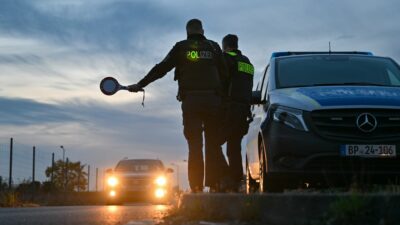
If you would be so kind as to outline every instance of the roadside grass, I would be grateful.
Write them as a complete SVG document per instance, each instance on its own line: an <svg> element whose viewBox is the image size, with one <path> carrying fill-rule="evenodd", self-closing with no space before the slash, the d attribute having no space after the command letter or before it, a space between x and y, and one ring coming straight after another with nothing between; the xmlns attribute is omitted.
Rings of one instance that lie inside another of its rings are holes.
<svg viewBox="0 0 400 225"><path fill-rule="evenodd" d="M0 191L0 207L36 207L40 206L40 205L33 202L32 201L24 200L18 192L13 190L2 190L4 191Z"/></svg>
<svg viewBox="0 0 400 225"><path fill-rule="evenodd" d="M260 220L262 216L262 212L259 210L261 207L261 203L255 199L255 197L252 198L248 199L246 199L243 203L244 205L242 210L240 213L240 220L245 221L258 221Z"/></svg>
<svg viewBox="0 0 400 225"><path fill-rule="evenodd" d="M400 223L396 217L400 204L392 201L390 201L390 193L385 200L380 199L379 203L376 199L361 194L353 193L350 197L344 198L339 198L330 204L329 208L326 213L317 220L309 223L309 225L344 225L342 224L351 225L396 225Z"/></svg>
<svg viewBox="0 0 400 225"><path fill-rule="evenodd" d="M339 198L335 201L331 203L327 211L319 220L311 222L310 225L344 225L342 224L351 225L396 225L400 223L397 221L392 221L391 208L399 208L400 203L397 204L389 201L390 196L396 195L400 194L400 182L396 180L385 184L372 184L354 181L347 187L331 187L319 190L311 190L311 192L318 193L327 193L334 194L347 193L351 196ZM389 196L385 200L378 202L367 194L381 194Z"/></svg>
<svg viewBox="0 0 400 225"><path fill-rule="evenodd" d="M99 192L70 192L40 193L42 192L34 193L22 193L15 190L2 190L0 193L0 207L36 207L41 205L44 206L60 206L83 205L105 205L106 201L103 193Z"/></svg>
<svg viewBox="0 0 400 225"><path fill-rule="evenodd" d="M1 191L0 194L0 207L16 207L21 205L22 203L20 202L18 193L14 191Z"/></svg>
<svg viewBox="0 0 400 225"><path fill-rule="evenodd" d="M330 194L341 193L383 193L400 194L400 181L398 180L388 182L385 184L374 184L357 180L353 180L350 184L342 186L337 186L331 185L327 187L321 188L316 188L312 187L308 188L302 188L285 190L284 193L332 193Z"/></svg>
<svg viewBox="0 0 400 225"><path fill-rule="evenodd" d="M286 190L282 195L288 194L303 195L326 194L335 196L337 193L337 199L325 205L326 209L321 215L310 215L310 220L306 225L398 225L400 220L393 220L399 216L394 216L400 208L400 202L393 201L400 195L400 184L397 182L389 183L385 185L366 185L362 183L353 182L352 184L346 187L330 187L322 189L318 189L308 188L292 190ZM199 224L205 221L211 221L216 224L263 224L265 214L261 209L265 208L263 204L268 204L258 199L259 194L250 195L241 201L235 201L235 204L241 204L236 208L232 203L221 201L212 201L213 204L206 203L208 198L214 194L208 194L205 199L197 198L190 199L190 208L179 208L177 203L172 207L167 215L163 220L163 224ZM319 203L315 202L317 208ZM281 216L285 216L283 211ZM297 218L292 218L294 222Z"/></svg>
<svg viewBox="0 0 400 225"><path fill-rule="evenodd" d="M364 198L356 194L352 194L349 198L343 198L339 199L331 204L329 208L327 213L323 216L321 220L312 225L339 225L343 224L350 225L354 225L358 224L362 225L375 224L379 224L379 219L374 216L370 206L370 202Z"/></svg>

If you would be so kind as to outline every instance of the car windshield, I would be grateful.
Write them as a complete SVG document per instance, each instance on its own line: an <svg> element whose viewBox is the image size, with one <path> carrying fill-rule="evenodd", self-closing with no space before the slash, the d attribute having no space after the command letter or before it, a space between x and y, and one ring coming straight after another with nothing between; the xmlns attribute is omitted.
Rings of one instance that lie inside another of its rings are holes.
<svg viewBox="0 0 400 225"><path fill-rule="evenodd" d="M389 86L400 86L400 71L398 66L391 59L385 58L366 56L342 55L314 55L312 56L306 56L282 58L276 60L276 65L277 87L281 88L298 87L311 86L340 85L366 85Z"/></svg>
<svg viewBox="0 0 400 225"><path fill-rule="evenodd" d="M115 170L121 172L152 172L157 171L165 169L163 165L160 161L156 160L123 160L118 163Z"/></svg>

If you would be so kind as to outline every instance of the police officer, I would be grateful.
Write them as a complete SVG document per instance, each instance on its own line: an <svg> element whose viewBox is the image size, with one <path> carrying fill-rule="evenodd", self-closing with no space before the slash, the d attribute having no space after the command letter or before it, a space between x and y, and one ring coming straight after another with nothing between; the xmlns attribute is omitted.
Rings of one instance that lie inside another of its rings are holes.
<svg viewBox="0 0 400 225"><path fill-rule="evenodd" d="M227 155L229 163L228 176L231 182L231 189L234 191L238 191L240 183L243 178L243 171L241 151L241 142L243 137L248 131L248 126L250 118L250 105L253 83L254 67L246 56L244 56L238 48L238 37L232 34L228 34L223 38L222 43L225 59L228 67L229 75L229 80L225 89L227 98L226 104L226 113L223 128L223 137L227 144Z"/></svg>
<svg viewBox="0 0 400 225"><path fill-rule="evenodd" d="M178 82L179 89L178 94L178 100L182 101L184 135L187 140L189 149L188 170L190 188L194 192L202 192L204 185L204 167L205 169L205 186L209 186L213 190L217 189L219 181L223 175L223 166L227 167L226 162L219 144L218 135L218 121L221 103L222 85L227 79L227 68L224 60L222 51L217 43L207 39L204 35L201 21L197 19L192 19L186 24L187 39L176 43L163 61L153 67L147 75L137 83L129 86L129 90L133 92L137 92L150 83L162 77L173 68L175 68L175 78ZM204 130L205 148L205 166L204 164L202 146L203 148L203 132Z"/></svg>

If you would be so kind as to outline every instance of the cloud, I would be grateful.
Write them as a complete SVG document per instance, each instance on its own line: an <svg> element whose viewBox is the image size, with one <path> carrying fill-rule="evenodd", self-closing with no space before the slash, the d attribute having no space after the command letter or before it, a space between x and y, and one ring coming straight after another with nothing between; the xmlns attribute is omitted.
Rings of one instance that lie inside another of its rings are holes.
<svg viewBox="0 0 400 225"><path fill-rule="evenodd" d="M169 47L173 45L177 28L184 34L181 26L177 26L179 20L177 15L169 11L165 11L161 6L143 1L100 1L78 4L68 4L62 1L41 1L35 2L29 1L18 0L5 2L0 9L0 49L0 83L7 83L10 88L3 90L1 94L14 97L26 97L26 83L30 84L30 97L48 102L53 102L60 99L77 98L101 98L98 91L98 83L104 76L113 75L124 82L131 83L140 79L156 61L163 58ZM147 95L159 95L156 88ZM127 101L126 97L113 101ZM159 33L167 34L162 36L153 35Z"/></svg>
<svg viewBox="0 0 400 225"><path fill-rule="evenodd" d="M63 112L61 108L57 106L44 103L40 103L33 100L25 99L12 99L8 98L0 97L0 105L2 106L0 112L0 125L17 125L22 126L35 124L59 122L60 123L72 121L77 121L77 119Z"/></svg>
<svg viewBox="0 0 400 225"><path fill-rule="evenodd" d="M0 127L7 128L0 131L0 136L19 137L38 145L49 143L56 146L61 144L73 146L77 149L81 149L85 154L81 155L77 151L75 157L93 161L88 156L94 152L107 152L112 148L116 158L121 158L123 153L130 149L136 153L143 154L156 158L161 155L167 155L176 152L179 145L183 152L185 149L182 138L181 125L179 115L163 114L163 109L154 109L159 114L146 114L146 109L136 110L129 104L112 105L104 102L92 101L88 102L76 101L60 102L56 104L49 104L27 99L5 98L0 98ZM97 155L94 159L99 160Z"/></svg>
<svg viewBox="0 0 400 225"><path fill-rule="evenodd" d="M164 10L156 4L143 1L109 1L90 2L79 4L62 4L61 2L52 4L47 1L46 4L24 0L16 0L14 1L4 1L0 10L2 17L0 21L0 28L3 32L15 35L28 35L37 38L64 44L72 44L81 43L90 47L96 47L105 50L112 50L125 51L131 46L136 46L140 45L140 39L149 33L154 31L163 32L170 31L177 28L173 25L179 22L175 14Z"/></svg>

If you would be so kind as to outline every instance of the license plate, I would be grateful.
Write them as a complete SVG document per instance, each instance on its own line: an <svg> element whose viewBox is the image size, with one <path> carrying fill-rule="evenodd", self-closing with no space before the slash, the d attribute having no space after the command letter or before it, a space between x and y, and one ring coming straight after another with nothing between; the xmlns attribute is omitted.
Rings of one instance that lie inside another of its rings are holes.
<svg viewBox="0 0 400 225"><path fill-rule="evenodd" d="M341 145L340 148L340 154L343 156L349 157L353 156L366 157L396 157L396 145L363 145L353 144L350 144L346 145Z"/></svg>

